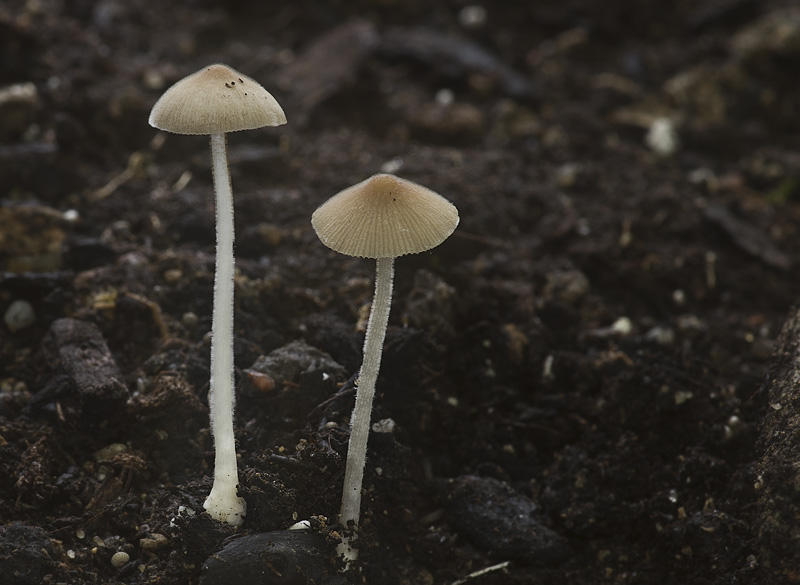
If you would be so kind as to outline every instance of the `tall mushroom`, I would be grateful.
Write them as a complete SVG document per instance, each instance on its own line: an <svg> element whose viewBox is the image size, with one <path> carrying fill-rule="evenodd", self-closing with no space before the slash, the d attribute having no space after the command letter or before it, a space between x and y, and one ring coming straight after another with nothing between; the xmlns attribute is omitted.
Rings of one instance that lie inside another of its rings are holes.
<svg viewBox="0 0 800 585"><path fill-rule="evenodd" d="M207 67L179 81L165 92L153 107L149 119L150 125L161 130L179 134L210 135L213 181L216 200L216 225L217 247L212 326L211 361L211 376L209 398L211 424L215 445L215 463L213 487L203 507L217 520L240 526L246 513L246 502L237 495L238 475L233 427L234 389L233 341L234 239L233 200L226 151L226 133L269 126L286 124L285 114L273 96L254 80L220 63Z"/></svg>
<svg viewBox="0 0 800 585"><path fill-rule="evenodd" d="M390 310L395 257L422 252L439 245L455 230L459 221L457 209L443 197L425 187L389 174L378 174L335 195L312 214L312 225L323 244L344 255L376 259L376 285L365 337L363 361L358 378L356 399L351 421L351 429L339 521L346 526L351 522L357 527L359 520L363 477L373 398L380 365L383 345ZM352 546L352 539L345 539L338 550L348 562L357 558L357 551Z"/></svg>

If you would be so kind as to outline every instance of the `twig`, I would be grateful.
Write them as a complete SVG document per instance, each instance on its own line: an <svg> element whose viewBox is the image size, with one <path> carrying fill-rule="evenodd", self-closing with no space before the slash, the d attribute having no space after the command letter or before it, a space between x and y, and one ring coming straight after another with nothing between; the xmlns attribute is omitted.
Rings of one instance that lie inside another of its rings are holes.
<svg viewBox="0 0 800 585"><path fill-rule="evenodd" d="M104 199L113 193L124 184L136 176L136 174L144 167L144 158L141 152L135 152L130 155L127 167L122 172L115 176L104 186L94 192L91 196L91 201L96 201Z"/></svg>
<svg viewBox="0 0 800 585"><path fill-rule="evenodd" d="M336 393L314 407L310 413L309 411L308 418L312 417L317 413L322 411L333 402L344 397L355 393L355 381L358 374L357 372L340 387Z"/></svg>
<svg viewBox="0 0 800 585"><path fill-rule="evenodd" d="M510 561L506 561L501 563L484 568L469 574L465 577L454 582L450 585L462 585L469 580L483 575L494 571L506 568L510 563Z"/></svg>

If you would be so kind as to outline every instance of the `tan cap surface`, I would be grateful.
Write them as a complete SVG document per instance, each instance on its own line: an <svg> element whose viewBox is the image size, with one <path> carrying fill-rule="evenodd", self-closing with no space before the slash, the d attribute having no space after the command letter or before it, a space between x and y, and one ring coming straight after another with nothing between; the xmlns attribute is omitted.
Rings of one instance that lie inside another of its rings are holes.
<svg viewBox="0 0 800 585"><path fill-rule="evenodd" d="M169 88L155 104L150 114L149 123L153 127L173 133L200 135L230 132L286 124L286 117L281 107L272 95L254 80L222 64L214 64L186 77Z"/></svg>
<svg viewBox="0 0 800 585"><path fill-rule="evenodd" d="M379 174L338 193L318 208L312 215L312 225L323 244L340 253L351 256L371 258L386 258L421 252L439 245L455 230L459 221L458 212L454 205L438 194L418 184L387 174Z"/></svg>

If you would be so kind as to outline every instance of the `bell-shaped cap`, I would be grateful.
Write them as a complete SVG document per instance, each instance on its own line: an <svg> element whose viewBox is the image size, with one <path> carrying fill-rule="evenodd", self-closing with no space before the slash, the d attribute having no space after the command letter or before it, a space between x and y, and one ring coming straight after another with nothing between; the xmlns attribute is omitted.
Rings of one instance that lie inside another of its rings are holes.
<svg viewBox="0 0 800 585"><path fill-rule="evenodd" d="M273 96L254 80L222 64L214 64L182 79L169 88L154 105L149 118L150 125L161 130L179 134L203 135L230 132L286 124L286 118L283 110Z"/></svg>
<svg viewBox="0 0 800 585"><path fill-rule="evenodd" d="M340 253L351 256L371 258L387 258L422 252L438 246L454 231L459 222L458 212L454 205L438 194L420 185L389 174L378 174L340 192L319 207L312 215L312 225L323 244Z"/></svg>

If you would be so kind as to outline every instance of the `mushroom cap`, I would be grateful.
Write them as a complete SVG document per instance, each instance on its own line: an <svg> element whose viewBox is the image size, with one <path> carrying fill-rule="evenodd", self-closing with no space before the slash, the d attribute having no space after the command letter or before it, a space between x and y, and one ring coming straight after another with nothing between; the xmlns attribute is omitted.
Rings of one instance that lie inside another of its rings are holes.
<svg viewBox="0 0 800 585"><path fill-rule="evenodd" d="M204 135L237 131L286 124L286 118L283 110L273 96L254 80L223 64L214 64L184 78L169 88L154 105L149 118L150 125L161 130L179 134Z"/></svg>
<svg viewBox="0 0 800 585"><path fill-rule="evenodd" d="M340 253L352 256L370 258L387 258L422 252L438 246L454 231L459 222L458 212L455 206L438 194L420 185L389 174L377 174L336 194L316 210L312 216L312 225L323 244Z"/></svg>

